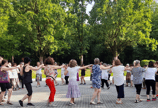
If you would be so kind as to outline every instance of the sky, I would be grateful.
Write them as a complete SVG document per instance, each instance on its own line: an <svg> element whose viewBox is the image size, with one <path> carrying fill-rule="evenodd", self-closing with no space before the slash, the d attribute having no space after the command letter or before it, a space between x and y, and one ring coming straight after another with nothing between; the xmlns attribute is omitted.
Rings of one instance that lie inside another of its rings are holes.
<svg viewBox="0 0 158 108"><path fill-rule="evenodd" d="M89 4L89 2L86 9L86 12L89 16L90 14L89 13L91 10L94 4L94 2L91 3L93 4Z"/></svg>

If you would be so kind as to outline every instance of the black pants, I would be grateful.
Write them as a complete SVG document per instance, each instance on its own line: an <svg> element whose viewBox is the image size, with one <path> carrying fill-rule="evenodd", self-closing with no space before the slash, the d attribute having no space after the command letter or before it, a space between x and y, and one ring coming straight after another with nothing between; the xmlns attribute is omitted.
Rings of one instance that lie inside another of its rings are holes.
<svg viewBox="0 0 158 108"><path fill-rule="evenodd" d="M136 92L139 96L140 95L142 86L142 84L135 84Z"/></svg>
<svg viewBox="0 0 158 108"><path fill-rule="evenodd" d="M26 95L31 96L32 94L32 87L31 83L26 83L25 86L28 92L28 94Z"/></svg>
<svg viewBox="0 0 158 108"><path fill-rule="evenodd" d="M107 80L103 79L101 79L102 82L102 86L100 87L104 88L104 82L108 88L109 86L109 82L108 84Z"/></svg>
<svg viewBox="0 0 158 108"><path fill-rule="evenodd" d="M65 76L66 85L67 84L70 82L68 80L69 76Z"/></svg>
<svg viewBox="0 0 158 108"><path fill-rule="evenodd" d="M152 87L152 94L155 95L156 94L155 91L155 81L153 80L145 80L147 90L146 93L148 96L150 93L150 87Z"/></svg>
<svg viewBox="0 0 158 108"><path fill-rule="evenodd" d="M124 83L123 85L117 86L116 85L117 94L118 94L117 98L124 98Z"/></svg>

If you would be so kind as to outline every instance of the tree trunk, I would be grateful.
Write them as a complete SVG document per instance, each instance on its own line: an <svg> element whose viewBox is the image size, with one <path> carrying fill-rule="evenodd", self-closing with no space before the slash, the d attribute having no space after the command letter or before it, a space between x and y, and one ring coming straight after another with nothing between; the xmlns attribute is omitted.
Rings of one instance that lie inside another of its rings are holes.
<svg viewBox="0 0 158 108"><path fill-rule="evenodd" d="M81 66L83 63L83 55L80 56L81 62Z"/></svg>
<svg viewBox="0 0 158 108"><path fill-rule="evenodd" d="M14 62L14 56L12 56L12 65Z"/></svg>
<svg viewBox="0 0 158 108"><path fill-rule="evenodd" d="M43 64L43 56L41 54L39 59L41 64Z"/></svg>

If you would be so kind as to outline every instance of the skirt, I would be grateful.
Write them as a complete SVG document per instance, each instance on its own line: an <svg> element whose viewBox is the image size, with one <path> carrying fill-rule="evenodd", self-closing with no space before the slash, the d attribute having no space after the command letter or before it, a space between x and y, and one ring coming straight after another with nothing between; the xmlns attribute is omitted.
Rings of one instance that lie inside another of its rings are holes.
<svg viewBox="0 0 158 108"><path fill-rule="evenodd" d="M65 76L64 74L63 74L61 74L61 78L63 78L64 80Z"/></svg>
<svg viewBox="0 0 158 108"><path fill-rule="evenodd" d="M78 85L78 84L76 80L77 79L70 79L69 82L68 87L68 91L66 97L69 98L79 98L81 95Z"/></svg>

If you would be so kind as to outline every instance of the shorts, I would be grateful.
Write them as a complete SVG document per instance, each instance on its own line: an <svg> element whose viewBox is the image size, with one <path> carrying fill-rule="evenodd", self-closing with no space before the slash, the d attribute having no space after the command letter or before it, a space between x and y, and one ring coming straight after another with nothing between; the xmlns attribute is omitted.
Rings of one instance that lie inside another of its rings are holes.
<svg viewBox="0 0 158 108"><path fill-rule="evenodd" d="M42 74L36 74L36 81L42 81Z"/></svg>
<svg viewBox="0 0 158 108"><path fill-rule="evenodd" d="M7 90L12 88L10 83L0 83L2 93L3 92L5 92Z"/></svg>

